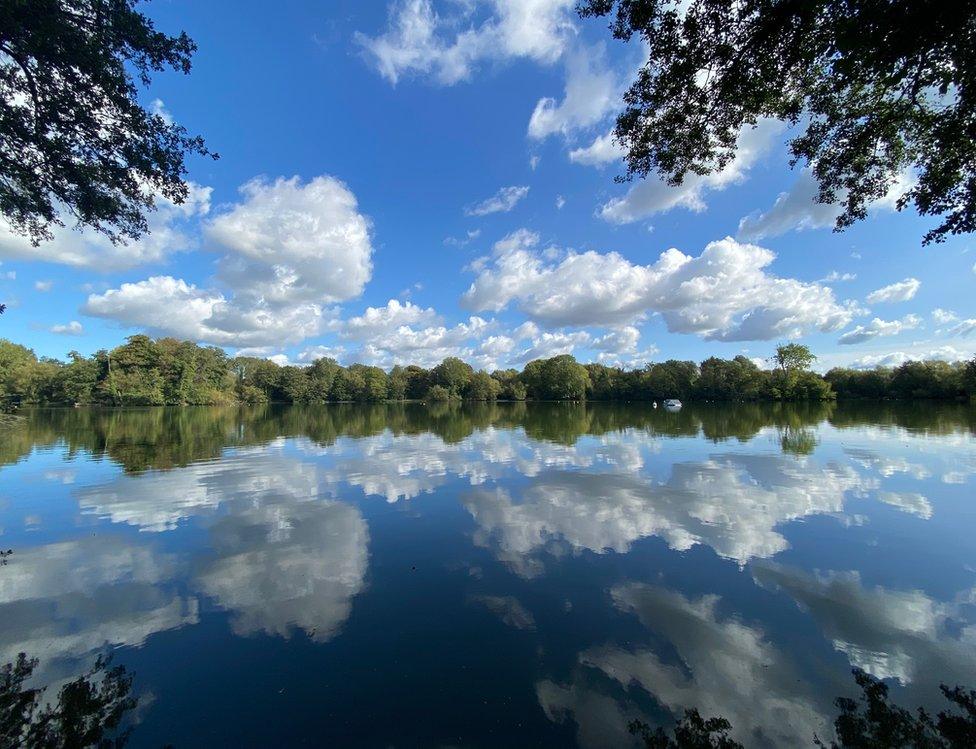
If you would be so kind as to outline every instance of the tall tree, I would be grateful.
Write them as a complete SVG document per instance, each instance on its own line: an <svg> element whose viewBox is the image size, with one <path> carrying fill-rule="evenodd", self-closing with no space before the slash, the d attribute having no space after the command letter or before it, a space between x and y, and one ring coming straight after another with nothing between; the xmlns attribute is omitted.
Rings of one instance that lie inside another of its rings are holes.
<svg viewBox="0 0 976 749"><path fill-rule="evenodd" d="M777 346L775 353L771 360L785 376L807 370L817 358L806 345L790 343Z"/></svg>
<svg viewBox="0 0 976 749"><path fill-rule="evenodd" d="M897 203L900 209L912 203L920 214L942 217L941 223L925 235L925 243L976 230L976 46L976 6L971 2L924 2L916 0L580 0L579 11L583 17L612 15L612 35L626 41L637 35L649 48L649 57L626 94L614 135L626 151L627 178L657 173L676 186L689 173L703 175L727 166L735 155L740 131L766 117L784 120L802 131L789 142L794 163L809 164L819 185L818 201L843 206L835 225L839 231L865 216L870 203L885 196L906 169L913 169L916 181Z"/></svg>
<svg viewBox="0 0 976 749"><path fill-rule="evenodd" d="M35 245L52 237L51 226L64 225L66 220L102 232L116 242L139 238L147 229L146 216L160 196L179 204L187 198L185 157L191 153L210 154L200 137L190 135L161 111L148 111L138 101L138 85L149 86L152 74L169 68L188 74L195 45L185 33L172 37L156 30L148 18L134 9L138 0L3 0L0 4L0 216L14 231L29 237Z"/></svg>

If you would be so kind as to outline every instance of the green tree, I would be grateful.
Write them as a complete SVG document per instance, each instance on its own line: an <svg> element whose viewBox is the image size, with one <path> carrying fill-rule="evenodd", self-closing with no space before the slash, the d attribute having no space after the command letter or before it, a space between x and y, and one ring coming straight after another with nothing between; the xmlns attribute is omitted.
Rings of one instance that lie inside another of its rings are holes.
<svg viewBox="0 0 976 749"><path fill-rule="evenodd" d="M379 367L354 364L348 369L361 378L361 383L358 389L353 395L354 399L363 402L379 402L385 400L389 397L388 374Z"/></svg>
<svg viewBox="0 0 976 749"><path fill-rule="evenodd" d="M33 369L37 363L37 358L32 350L4 339L0 339L0 402L30 401L31 381Z"/></svg>
<svg viewBox="0 0 976 749"><path fill-rule="evenodd" d="M455 397L450 390L443 386L438 384L435 384L430 387L427 392L426 397L427 400L435 402L444 402L450 400Z"/></svg>
<svg viewBox="0 0 976 749"><path fill-rule="evenodd" d="M138 239L147 229L146 213L154 209L158 195L178 204L188 198L185 159L188 154L209 154L203 142L160 112L149 112L140 105L136 82L147 88L153 74L168 68L188 74L195 45L184 32L174 38L156 30L149 19L135 10L136 0L9 0L0 4L0 203L0 213L12 228L37 244L52 237L51 225L64 225L65 218L103 233L115 241Z"/></svg>
<svg viewBox="0 0 976 749"><path fill-rule="evenodd" d="M402 400L406 398L410 379L408 373L404 367L397 365L392 368L389 374L389 398L393 400Z"/></svg>
<svg viewBox="0 0 976 749"><path fill-rule="evenodd" d="M159 367L161 360L161 352L159 346L149 337L142 334L130 336L125 344L114 349L109 355L109 371L107 385L114 402L126 405L161 405L166 401L163 390L164 380Z"/></svg>
<svg viewBox="0 0 976 749"><path fill-rule="evenodd" d="M333 358L322 358L317 360L307 369L307 376L309 388L309 400L315 402L323 402L328 400L333 383L341 368Z"/></svg>
<svg viewBox="0 0 976 749"><path fill-rule="evenodd" d="M286 366L281 368L280 373L280 389L284 400L294 403L302 403L308 401L310 390L310 383L304 368L295 366Z"/></svg>
<svg viewBox="0 0 976 749"><path fill-rule="evenodd" d="M526 365L521 378L527 387L530 396L539 399L564 400L584 400L590 383L588 372L582 365L578 364L573 356L567 354L530 362Z"/></svg>
<svg viewBox="0 0 976 749"><path fill-rule="evenodd" d="M976 11L969 3L877 2L870 0L812 0L805 2L714 0L582 0L579 10L583 16L613 15L612 34L619 39L641 38L650 55L626 94L614 135L626 153L628 178L656 173L675 186L688 175L705 175L728 166L737 153L740 132L765 117L787 121L799 131L789 144L793 161L808 164L819 186L817 201L842 205L835 227L839 230L864 217L871 203L885 196L903 172L912 168L917 179L898 203L899 209L912 203L921 215L942 216L942 223L925 235L925 243L976 229L976 142L971 133L976 104L971 92L976 74L976 47L970 41L976 27Z"/></svg>
<svg viewBox="0 0 976 749"><path fill-rule="evenodd" d="M448 357L431 370L430 377L432 383L442 386L450 392L453 397L458 397L463 395L474 373L472 367L456 357Z"/></svg>
<svg viewBox="0 0 976 749"><path fill-rule="evenodd" d="M56 400L65 403L72 403L89 404L94 402L96 388L98 381L100 368L96 360L84 357L76 351L72 351L68 354L70 362L59 371Z"/></svg>
<svg viewBox="0 0 976 749"><path fill-rule="evenodd" d="M807 370L816 359L808 347L800 344L790 343L777 346L775 353L770 360L786 376Z"/></svg>
<svg viewBox="0 0 976 749"><path fill-rule="evenodd" d="M467 389L467 398L471 400L482 401L492 401L497 399L501 392L502 388L501 384L487 373L483 371L473 373Z"/></svg>

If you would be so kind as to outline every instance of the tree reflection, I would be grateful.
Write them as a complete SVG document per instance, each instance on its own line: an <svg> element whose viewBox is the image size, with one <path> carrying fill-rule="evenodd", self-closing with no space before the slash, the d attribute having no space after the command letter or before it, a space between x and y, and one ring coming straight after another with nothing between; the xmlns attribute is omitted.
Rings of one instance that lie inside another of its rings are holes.
<svg viewBox="0 0 976 749"><path fill-rule="evenodd" d="M840 712L834 722L835 739L827 743L816 736L812 738L817 747L846 748L865 748L912 747L916 749L969 749L976 745L976 691L941 685L941 692L951 705L950 711L942 710L934 719L921 707L914 713L889 702L887 685L862 671L853 669L854 678L862 693L859 699L840 697L834 702ZM629 731L648 749L743 749L743 745L731 738L732 724L723 717L702 718L697 709L688 709L669 732L662 727L653 728L639 719L629 723Z"/></svg>
<svg viewBox="0 0 976 749"><path fill-rule="evenodd" d="M127 742L132 728L121 729L123 719L138 703L131 695L132 678L122 666L110 667L110 658L99 657L91 669L61 687L56 700L45 702L45 689L26 686L33 674L38 662L36 658L29 658L21 652L15 662L0 667L0 746L33 749L100 747L123 747Z"/></svg>
<svg viewBox="0 0 976 749"><path fill-rule="evenodd" d="M976 433L976 408L950 404L885 403L799 403L692 404L674 413L643 403L448 403L345 404L289 406L262 404L252 406L121 409L27 409L18 423L5 429L0 446L0 465L17 462L34 448L64 443L69 457L79 452L111 458L129 472L178 467L219 457L226 447L266 444L280 437L306 437L319 445L330 446L343 437L358 439L391 432L395 435L433 433L449 444L457 444L479 430L522 428L531 439L571 446L585 435L600 436L625 430L639 430L651 437L701 437L716 442L728 440L749 441L765 428L780 430L784 451L807 455L813 447L809 430L826 421L840 430L868 425L892 426L927 434Z"/></svg>

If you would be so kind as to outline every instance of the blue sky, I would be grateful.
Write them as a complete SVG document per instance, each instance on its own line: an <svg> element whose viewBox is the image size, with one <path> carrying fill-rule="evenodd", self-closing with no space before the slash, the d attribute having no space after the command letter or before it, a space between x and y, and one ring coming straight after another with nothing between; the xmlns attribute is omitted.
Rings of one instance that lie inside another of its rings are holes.
<svg viewBox="0 0 976 749"><path fill-rule="evenodd" d="M829 229L835 208L812 203L807 175L789 168L783 127L769 121L741 135L739 159L724 173L671 188L656 182L616 184L622 166L608 137L621 93L644 56L640 45L612 41L603 21L579 21L570 0L501 0L281 2L270 13L265 3L158 0L143 7L164 31L186 30L199 46L191 75L161 74L144 100L204 137L221 159L191 161L192 199L181 207L161 205L147 239L115 249L96 236L67 230L36 250L0 226L0 298L9 305L0 334L52 357L110 347L134 332L173 335L298 364L326 354L345 362L432 364L450 354L490 369L567 351L579 359L629 365L668 358L767 357L778 341L802 340L820 356L820 365L896 363L907 358L970 358L976 348L976 253L970 236L923 248L920 239L933 222L879 203L868 220L838 235Z"/></svg>

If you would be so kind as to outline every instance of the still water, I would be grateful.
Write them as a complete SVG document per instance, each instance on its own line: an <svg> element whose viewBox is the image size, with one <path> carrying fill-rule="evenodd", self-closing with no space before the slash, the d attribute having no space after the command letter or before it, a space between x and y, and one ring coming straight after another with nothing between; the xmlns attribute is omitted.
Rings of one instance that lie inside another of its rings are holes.
<svg viewBox="0 0 976 749"><path fill-rule="evenodd" d="M0 432L0 546L14 550L0 571L0 664L24 652L39 659L34 682L58 687L107 651L134 676L131 746L273 745L438 746L630 746L627 723L635 717L659 725L690 707L730 720L734 737L750 746L798 746L831 735L835 696L855 694L852 665L889 681L896 702L940 708L939 681L976 686L976 408L934 404L688 407L674 414L648 405L501 404L489 406L343 406L251 409L39 410Z"/></svg>

